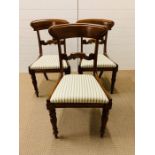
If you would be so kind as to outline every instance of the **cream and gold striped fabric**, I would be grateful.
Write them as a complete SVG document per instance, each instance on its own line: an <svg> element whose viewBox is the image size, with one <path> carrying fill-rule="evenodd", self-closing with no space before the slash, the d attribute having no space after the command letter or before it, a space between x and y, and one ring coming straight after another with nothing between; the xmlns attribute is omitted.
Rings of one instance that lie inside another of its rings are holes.
<svg viewBox="0 0 155 155"><path fill-rule="evenodd" d="M71 75L67 75L63 76L63 77L58 85L55 90L50 100L53 103L108 103L108 99L101 87L93 75L87 75L69 74Z"/></svg>
<svg viewBox="0 0 155 155"><path fill-rule="evenodd" d="M97 67L112 67L110 68L116 67L116 64L107 57L106 56L102 54L98 54L97 65ZM93 60L87 60L83 59L81 63L81 67L84 68L82 67L87 68L92 68L93 66Z"/></svg>
<svg viewBox="0 0 155 155"><path fill-rule="evenodd" d="M59 60L59 56L57 55L44 55L42 56L31 65L31 69L59 69L60 67ZM63 61L63 67L66 68L67 68L67 65L66 61Z"/></svg>

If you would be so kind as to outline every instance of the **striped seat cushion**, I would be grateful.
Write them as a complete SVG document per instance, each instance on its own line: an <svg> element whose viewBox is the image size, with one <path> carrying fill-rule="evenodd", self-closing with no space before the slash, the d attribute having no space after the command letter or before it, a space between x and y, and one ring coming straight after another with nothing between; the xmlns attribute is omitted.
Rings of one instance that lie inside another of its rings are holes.
<svg viewBox="0 0 155 155"><path fill-rule="evenodd" d="M106 56L102 54L98 54L97 65L97 67L102 67L100 68L105 67L112 67L110 68L116 67L116 64L107 57ZM93 60L87 60L83 59L81 63L81 67L84 68L92 68L93 66Z"/></svg>
<svg viewBox="0 0 155 155"><path fill-rule="evenodd" d="M60 67L59 60L59 56L57 55L44 55L42 56L38 59L30 66L32 70L33 69L59 69ZM63 67L66 68L67 68L67 64L66 61L63 61Z"/></svg>
<svg viewBox="0 0 155 155"><path fill-rule="evenodd" d="M108 99L101 87L93 75L87 75L69 74L71 75L67 75L63 76L63 77L58 85L54 91L51 97L50 101L53 103L108 103Z"/></svg>

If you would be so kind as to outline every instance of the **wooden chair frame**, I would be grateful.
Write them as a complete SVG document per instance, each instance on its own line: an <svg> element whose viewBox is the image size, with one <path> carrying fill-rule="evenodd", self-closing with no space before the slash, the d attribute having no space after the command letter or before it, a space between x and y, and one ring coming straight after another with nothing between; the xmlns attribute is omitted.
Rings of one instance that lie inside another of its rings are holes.
<svg viewBox="0 0 155 155"><path fill-rule="evenodd" d="M83 20L79 20L75 23L84 23L97 24L105 26L109 29L108 30L111 30L111 29L114 25L114 22L112 20L102 19L81 19ZM104 71L112 71L111 86L111 92L112 94L114 90L115 80L116 82L116 77L118 69L118 65L117 63L113 61L115 63L116 67L97 67L97 70L100 71L99 77L101 78L102 75ZM103 37L99 42L99 44L103 44L104 45L103 48L103 55L104 55L110 59L107 53L107 43L108 35L108 31L107 32L105 36L103 36ZM81 37L81 52L83 52L83 45L86 44L91 44L95 42L94 39L91 39L87 41L85 40ZM81 67L81 61L78 68L78 72L82 74L85 71L92 71L93 69L94 68Z"/></svg>
<svg viewBox="0 0 155 155"><path fill-rule="evenodd" d="M43 51L42 46L50 45L53 44L57 44L57 41L55 39L49 40L46 41L41 39L40 32L42 30L48 30L49 27L53 25L66 24L70 23L69 22L65 20L59 19L43 19L39 20L35 20L30 23L30 24L34 31L36 31L38 40L39 50L39 55L37 59L38 59L43 55ZM30 64L30 66L28 67L29 71L29 75L30 74L32 79L32 83L34 87L35 93L38 98L39 94L39 93L37 85L36 73L43 73L47 81L48 79L47 73L61 72L60 71L59 67L58 69L32 69ZM65 39L60 41L62 42L61 43L64 47L64 54L66 51L66 43ZM68 67L64 70L66 74L67 73L70 73L70 67L68 63L67 61L67 63Z"/></svg>
<svg viewBox="0 0 155 155"><path fill-rule="evenodd" d="M112 100L110 96L106 91L101 83L101 82L97 74L97 61L98 45L99 39L105 35L107 31L106 27L88 24L70 24L66 25L62 25L54 26L49 28L49 33L56 39L58 43L60 66L61 70L60 75L60 77L55 86L55 87L51 93L51 94L47 100L47 108L49 112L50 118L51 123L53 128L53 133L56 139L57 137L58 139L57 117L56 119L56 108L102 108L101 125L100 132L100 136L103 137L103 136L108 118L109 111L112 107ZM61 80L63 76L63 66L62 61L65 60L75 59L77 58L90 60L94 60L94 62L93 75L100 85L107 96L109 102L105 104L103 103L54 103L50 101L50 99L57 86ZM72 53L69 55L62 53L60 40L63 39L72 38L76 38L78 37L90 37L95 39L95 52L90 54L88 56L84 53L79 52L75 53Z"/></svg>

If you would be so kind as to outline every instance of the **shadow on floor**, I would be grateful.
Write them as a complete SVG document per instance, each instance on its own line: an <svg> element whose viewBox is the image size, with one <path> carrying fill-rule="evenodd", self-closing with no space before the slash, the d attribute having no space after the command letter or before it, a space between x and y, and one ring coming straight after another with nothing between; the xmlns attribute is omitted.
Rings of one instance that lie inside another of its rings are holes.
<svg viewBox="0 0 155 155"><path fill-rule="evenodd" d="M70 108L66 109L62 109L61 114L60 113L59 111L58 118L57 117L58 121L57 127L58 126L59 135L60 139L66 139L82 137L96 138L100 138L100 132L101 118L101 114L100 109L96 108ZM104 137L109 138L110 138L110 135L107 129L108 128L106 128Z"/></svg>
<svg viewBox="0 0 155 155"><path fill-rule="evenodd" d="M88 123L89 123L90 136L91 136L95 137L93 136L98 137L100 136L100 132L101 120L101 110L98 108L92 108L90 111L90 119ZM110 139L110 132L109 134L108 130L106 126L104 137L109 137Z"/></svg>
<svg viewBox="0 0 155 155"><path fill-rule="evenodd" d="M47 97L50 93L50 91L51 93L55 85L56 81L54 80L47 80L43 79L40 83L38 87L39 91L39 97Z"/></svg>

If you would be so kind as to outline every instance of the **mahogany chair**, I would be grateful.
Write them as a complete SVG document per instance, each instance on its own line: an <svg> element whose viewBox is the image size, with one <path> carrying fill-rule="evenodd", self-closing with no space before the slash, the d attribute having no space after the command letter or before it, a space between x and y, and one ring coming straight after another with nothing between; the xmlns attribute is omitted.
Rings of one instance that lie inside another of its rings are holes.
<svg viewBox="0 0 155 155"><path fill-rule="evenodd" d="M112 106L112 100L108 93L105 90L97 74L97 60L98 46L99 40L107 33L107 28L99 25L83 24L68 24L64 25L53 26L49 28L49 33L57 40L58 44L60 64L61 73L60 71L60 77L56 84L56 85L50 96L47 100L47 108L49 112L50 118L51 123L53 128L53 133L56 139L58 137L57 121L56 114L56 108L102 108L100 135L102 138L104 133L106 124L108 120L109 109L110 110ZM61 39L77 38L78 37L92 38L95 39L95 51L87 56L85 53L75 52L68 55L66 53L62 53L61 44ZM77 58L91 60L93 60L93 74L73 74L63 75L63 61L66 60L76 59Z"/></svg>
<svg viewBox="0 0 155 155"><path fill-rule="evenodd" d="M57 44L57 41L55 40L54 39L45 41L46 40L41 39L40 32L42 30L47 30L48 32L48 28L53 25L66 24L68 24L68 21L60 19L44 19L40 20L35 20L30 23L30 24L33 29L33 30L37 32L38 43L39 47L39 55L36 61L29 66L29 74L31 75L32 81L34 87L35 93L38 98L39 94L39 93L37 85L36 73L43 73L47 81L48 79L47 73L58 72L60 72L59 60L59 56L57 55L52 55L52 52L51 55L43 55L43 51L42 46L44 46L52 44ZM64 65L65 69L64 68L65 73L70 73L70 67L67 61L63 61ZM66 44L65 40L61 40L61 44L63 44L64 48L64 52L66 52Z"/></svg>
<svg viewBox="0 0 155 155"><path fill-rule="evenodd" d="M99 77L101 77L104 71L112 71L111 86L111 93L113 93L115 83L116 79L116 75L118 70L118 64L114 62L114 61L110 59L107 53L107 45L108 31L107 31L106 35L101 38L99 42L99 44L103 44L103 54L98 54L98 57L97 70L100 71ZM112 20L102 19L81 19L83 20L78 20L77 23L84 23L97 24L105 26L109 29L108 30L112 30L110 29L114 26L114 22ZM82 62L81 60L78 70L80 74L81 72L81 74L85 71L89 71L93 70L93 63L92 61L84 60ZM83 52L83 45L86 44L91 44L95 42L94 39L90 39L88 40L81 38L81 52Z"/></svg>

